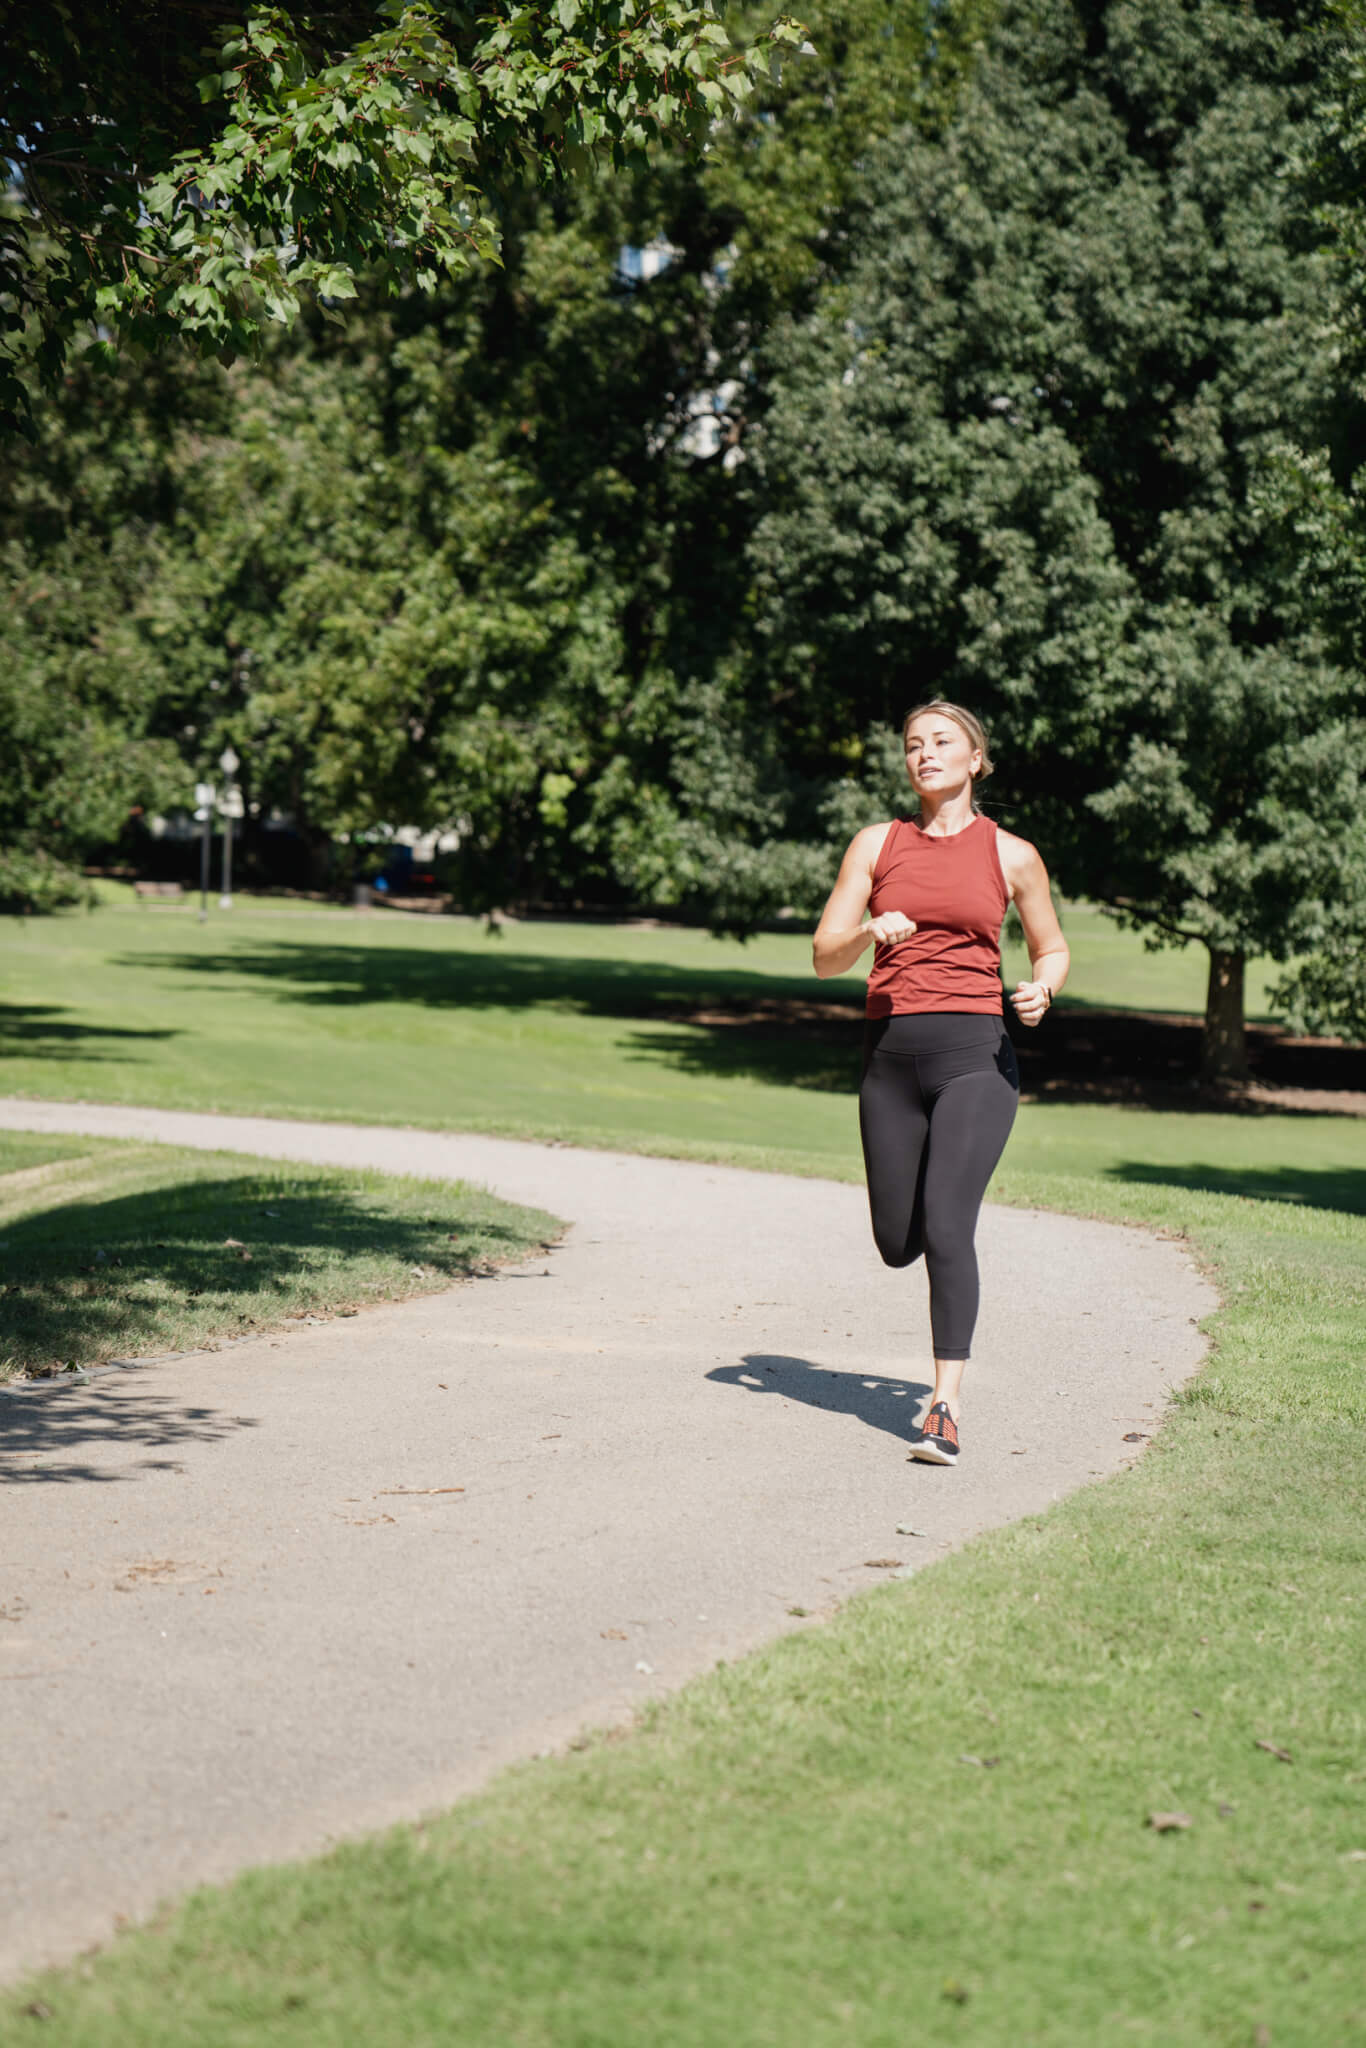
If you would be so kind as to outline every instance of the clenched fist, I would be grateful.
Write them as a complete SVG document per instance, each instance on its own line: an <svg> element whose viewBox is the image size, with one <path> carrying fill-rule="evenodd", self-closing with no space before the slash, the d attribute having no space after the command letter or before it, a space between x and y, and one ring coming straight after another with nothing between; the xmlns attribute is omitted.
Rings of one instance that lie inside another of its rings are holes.
<svg viewBox="0 0 1366 2048"><path fill-rule="evenodd" d="M917 930L916 924L899 911L889 911L870 920L868 929L873 935L875 946L880 947L895 946L910 938Z"/></svg>
<svg viewBox="0 0 1366 2048"><path fill-rule="evenodd" d="M1045 983L1039 982L1019 981L1010 999L1020 1021L1027 1026L1037 1026L1051 1004L1052 996L1051 988Z"/></svg>

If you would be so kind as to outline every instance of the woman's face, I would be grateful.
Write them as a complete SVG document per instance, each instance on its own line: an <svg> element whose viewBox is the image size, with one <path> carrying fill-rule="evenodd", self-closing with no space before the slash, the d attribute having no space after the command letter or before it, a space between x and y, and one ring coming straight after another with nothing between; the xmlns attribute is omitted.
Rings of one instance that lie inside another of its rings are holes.
<svg viewBox="0 0 1366 2048"><path fill-rule="evenodd" d="M905 760L910 783L918 795L949 795L957 793L970 784L981 765L981 752L972 745L966 732L952 718L927 712L914 720L905 734Z"/></svg>

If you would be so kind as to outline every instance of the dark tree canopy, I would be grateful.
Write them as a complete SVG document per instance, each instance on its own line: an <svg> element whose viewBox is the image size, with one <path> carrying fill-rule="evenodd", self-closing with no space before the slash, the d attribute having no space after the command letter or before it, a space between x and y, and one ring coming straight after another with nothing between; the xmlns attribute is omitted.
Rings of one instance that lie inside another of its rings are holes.
<svg viewBox="0 0 1366 2048"><path fill-rule="evenodd" d="M308 308L293 330L273 329L258 363L221 368L182 349L102 368L89 351L71 357L61 389L39 407L36 445L10 447L0 517L13 605L3 636L15 691L48 697L54 733L80 732L84 705L120 706L130 743L123 802L164 809L233 741L253 801L290 812L320 847L394 823L461 827L461 900L511 903L529 888L602 900L633 894L746 924L770 902L774 867L749 851L782 821L753 761L704 773L700 739L721 750L747 607L747 538L753 515L738 459L765 403L767 334L785 306L807 306L843 261L859 158L897 120L941 127L985 16L985 0L939 9L933 42L916 10L878 0L811 12L817 55L787 67L714 134L705 155L669 144L634 174L510 184L500 199L501 263L390 297L366 277L344 327ZM70 863L91 843L90 822L54 799L44 814L44 845ZM669 258L657 275L632 281L617 268L622 244L657 244ZM802 853L809 894L827 857L819 846ZM45 789L62 787L55 759L42 770ZM23 803L6 828L23 839Z"/></svg>
<svg viewBox="0 0 1366 2048"><path fill-rule="evenodd" d="M760 452L768 511L756 539L773 698L818 773L822 748L939 691L987 713L1002 738L1005 817L1046 845L1067 889L1111 903L1155 936L1204 942L1212 957L1207 1071L1236 1071L1242 1060L1241 960L1253 949L1280 959L1318 946L1333 920L1366 780L1366 724L1359 671L1302 576L1285 471L1299 448L1344 486L1362 449L1363 407L1323 316L1331 279L1295 164L1320 75L1318 40L1282 7L1126 0L1126 4L1014 6L940 146L905 135L881 154L849 293L795 333Z"/></svg>

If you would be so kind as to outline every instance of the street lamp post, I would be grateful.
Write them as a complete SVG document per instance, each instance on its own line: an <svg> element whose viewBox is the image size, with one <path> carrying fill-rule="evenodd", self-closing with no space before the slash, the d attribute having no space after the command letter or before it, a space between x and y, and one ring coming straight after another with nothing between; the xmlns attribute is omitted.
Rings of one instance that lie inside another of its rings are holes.
<svg viewBox="0 0 1366 2048"><path fill-rule="evenodd" d="M206 783L198 783L195 789L195 819L201 826L200 923L206 921L211 847L211 830L214 795L213 786Z"/></svg>
<svg viewBox="0 0 1366 2048"><path fill-rule="evenodd" d="M241 763L230 743L219 758L219 765L225 778L225 784L222 804L223 838L222 892L220 896L220 908L226 910L232 909L231 880L232 841L234 821L237 814L236 793L233 778Z"/></svg>

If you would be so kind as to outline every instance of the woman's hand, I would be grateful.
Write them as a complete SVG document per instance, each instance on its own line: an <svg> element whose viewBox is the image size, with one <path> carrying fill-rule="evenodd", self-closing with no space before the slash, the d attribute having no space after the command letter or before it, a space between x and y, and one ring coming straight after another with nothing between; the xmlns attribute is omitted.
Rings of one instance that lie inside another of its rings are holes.
<svg viewBox="0 0 1366 2048"><path fill-rule="evenodd" d="M1038 1024L1051 1005L1052 991L1048 984L1040 981L1019 981L1011 997L1011 1001L1019 1019L1024 1025L1032 1027Z"/></svg>
<svg viewBox="0 0 1366 2048"><path fill-rule="evenodd" d="M870 947L897 945L915 933L916 926L905 914L889 912L866 923L862 921L870 903L877 860L892 827L885 823L862 829L850 843L842 862L839 876L827 902L813 940L813 967L822 979L848 971Z"/></svg>
<svg viewBox="0 0 1366 2048"><path fill-rule="evenodd" d="M873 936L875 947L895 946L910 938L917 931L917 925L901 912L893 910L884 913L870 920L867 929Z"/></svg>

